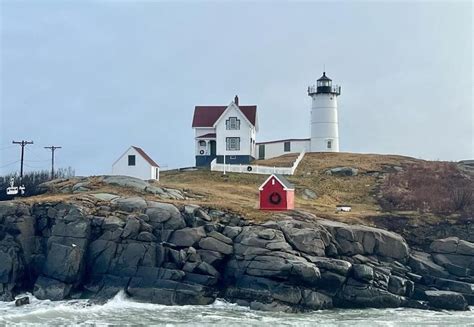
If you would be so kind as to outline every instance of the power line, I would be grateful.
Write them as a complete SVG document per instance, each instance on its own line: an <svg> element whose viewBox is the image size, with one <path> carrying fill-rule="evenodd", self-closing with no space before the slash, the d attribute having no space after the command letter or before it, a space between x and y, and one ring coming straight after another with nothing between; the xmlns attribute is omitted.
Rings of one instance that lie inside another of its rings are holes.
<svg viewBox="0 0 474 327"><path fill-rule="evenodd" d="M33 144L33 141L27 141L21 140L23 141L12 141L13 144L17 144L21 146L21 160L20 179L20 186L22 181L23 176L23 172L24 156L24 150L25 146L29 144Z"/></svg>
<svg viewBox="0 0 474 327"><path fill-rule="evenodd" d="M48 147L43 147L46 149L50 149L52 154L51 174L51 179L54 179L54 154L56 149L60 149L63 147L59 146L50 146Z"/></svg>
<svg viewBox="0 0 474 327"><path fill-rule="evenodd" d="M0 166L0 168L4 168L12 165L19 162L21 160L17 160L13 162L11 162L2 166Z"/></svg>

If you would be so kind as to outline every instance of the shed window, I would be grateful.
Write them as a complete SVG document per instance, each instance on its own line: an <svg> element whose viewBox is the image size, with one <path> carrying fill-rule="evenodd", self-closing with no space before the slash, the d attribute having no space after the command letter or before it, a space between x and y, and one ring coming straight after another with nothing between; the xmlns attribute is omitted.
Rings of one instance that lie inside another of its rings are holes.
<svg viewBox="0 0 474 327"><path fill-rule="evenodd" d="M287 141L289 142L284 142L284 152L290 152L291 150L291 142Z"/></svg>
<svg viewBox="0 0 474 327"><path fill-rule="evenodd" d="M231 151L239 151L240 149L240 138L238 137L230 137L226 138L226 150Z"/></svg>
<svg viewBox="0 0 474 327"><path fill-rule="evenodd" d="M129 155L128 158L128 166L135 166L136 164L136 156L134 155Z"/></svg>
<svg viewBox="0 0 474 327"><path fill-rule="evenodd" d="M229 118L226 122L226 129L229 130L240 130L240 120L235 117L229 117Z"/></svg>

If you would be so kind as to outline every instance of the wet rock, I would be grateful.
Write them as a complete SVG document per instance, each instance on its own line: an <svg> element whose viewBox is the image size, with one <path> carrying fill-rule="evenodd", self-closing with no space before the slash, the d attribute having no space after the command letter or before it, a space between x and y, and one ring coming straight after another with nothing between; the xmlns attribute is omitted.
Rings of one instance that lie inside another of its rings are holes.
<svg viewBox="0 0 474 327"><path fill-rule="evenodd" d="M16 307L25 305L30 304L30 302L29 297L22 297L15 300L15 305Z"/></svg>
<svg viewBox="0 0 474 327"><path fill-rule="evenodd" d="M429 303L432 307L440 309L457 310L463 311L468 309L468 304L465 298L460 294L455 292L447 291L424 291Z"/></svg>
<svg viewBox="0 0 474 327"><path fill-rule="evenodd" d="M54 279L45 277L44 276L40 276L35 283L33 293L35 297L41 300L47 299L53 301L58 301L67 298L70 293L72 285L64 283Z"/></svg>

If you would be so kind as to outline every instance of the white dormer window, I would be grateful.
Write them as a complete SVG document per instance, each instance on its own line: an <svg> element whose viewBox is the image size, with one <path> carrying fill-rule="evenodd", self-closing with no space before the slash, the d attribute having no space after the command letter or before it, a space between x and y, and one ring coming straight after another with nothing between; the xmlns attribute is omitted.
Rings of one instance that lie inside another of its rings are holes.
<svg viewBox="0 0 474 327"><path fill-rule="evenodd" d="M228 121L227 119L226 122L226 129L229 130L240 130L240 120L235 117L229 117Z"/></svg>

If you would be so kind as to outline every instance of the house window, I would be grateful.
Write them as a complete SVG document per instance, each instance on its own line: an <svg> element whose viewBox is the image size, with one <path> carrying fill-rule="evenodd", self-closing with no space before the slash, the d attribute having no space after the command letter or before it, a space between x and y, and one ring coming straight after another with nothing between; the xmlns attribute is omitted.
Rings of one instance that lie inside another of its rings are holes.
<svg viewBox="0 0 474 327"><path fill-rule="evenodd" d="M290 152L291 150L291 142L287 141L289 142L284 142L284 152Z"/></svg>
<svg viewBox="0 0 474 327"><path fill-rule="evenodd" d="M128 155L128 166L135 166L136 164L136 156L134 155Z"/></svg>
<svg viewBox="0 0 474 327"><path fill-rule="evenodd" d="M226 122L226 129L229 130L240 130L240 120L235 117L229 117L228 121L227 119Z"/></svg>
<svg viewBox="0 0 474 327"><path fill-rule="evenodd" d="M327 148L330 149L332 148L332 140L328 140L327 143Z"/></svg>
<svg viewBox="0 0 474 327"><path fill-rule="evenodd" d="M206 146L206 142L202 140L200 141L199 142L199 146Z"/></svg>
<svg viewBox="0 0 474 327"><path fill-rule="evenodd" d="M239 151L240 149L240 138L238 137L230 137L226 138L226 150L231 151Z"/></svg>

